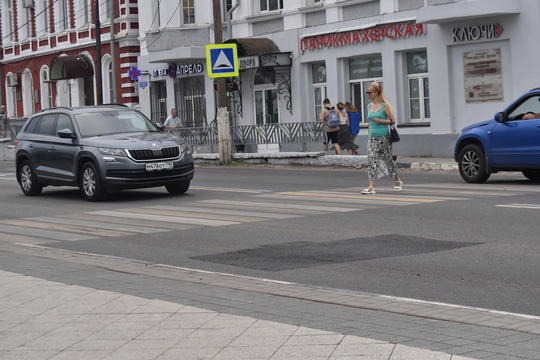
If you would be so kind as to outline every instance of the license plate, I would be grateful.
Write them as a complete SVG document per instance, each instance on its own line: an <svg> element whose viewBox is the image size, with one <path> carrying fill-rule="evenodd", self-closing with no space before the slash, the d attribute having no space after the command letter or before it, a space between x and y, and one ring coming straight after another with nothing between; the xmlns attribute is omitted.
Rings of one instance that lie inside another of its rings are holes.
<svg viewBox="0 0 540 360"><path fill-rule="evenodd" d="M162 170L168 170L173 169L173 162L171 161L166 161L168 162L147 163L146 165L146 169L147 171Z"/></svg>

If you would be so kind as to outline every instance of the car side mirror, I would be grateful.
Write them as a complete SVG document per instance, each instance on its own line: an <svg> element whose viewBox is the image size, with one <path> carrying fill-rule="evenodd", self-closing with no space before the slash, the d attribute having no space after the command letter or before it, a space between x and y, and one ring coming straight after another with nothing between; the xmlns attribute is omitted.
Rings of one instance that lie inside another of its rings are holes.
<svg viewBox="0 0 540 360"><path fill-rule="evenodd" d="M157 128L158 128L160 132L162 132L166 129L165 128L164 124L158 122L158 123L155 124Z"/></svg>
<svg viewBox="0 0 540 360"><path fill-rule="evenodd" d="M62 129L57 132L58 136L61 138L75 138L75 135L71 129L65 128L67 129Z"/></svg>
<svg viewBox="0 0 540 360"><path fill-rule="evenodd" d="M498 112L497 114L496 112L494 119L498 122L505 122L506 120L505 116L503 112Z"/></svg>

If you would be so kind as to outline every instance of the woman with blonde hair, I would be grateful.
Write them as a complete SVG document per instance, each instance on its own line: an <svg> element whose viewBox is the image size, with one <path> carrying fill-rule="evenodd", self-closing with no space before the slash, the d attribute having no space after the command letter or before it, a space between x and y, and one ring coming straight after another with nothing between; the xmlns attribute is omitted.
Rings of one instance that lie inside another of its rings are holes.
<svg viewBox="0 0 540 360"><path fill-rule="evenodd" d="M394 177L395 182L394 191L402 191L403 183L398 175L398 170L391 153L391 143L389 139L388 125L395 124L394 109L385 96L381 84L373 81L368 88L367 94L371 102L368 106L369 131L368 138L368 169L369 187L363 190L361 194L375 194L375 180L390 175Z"/></svg>

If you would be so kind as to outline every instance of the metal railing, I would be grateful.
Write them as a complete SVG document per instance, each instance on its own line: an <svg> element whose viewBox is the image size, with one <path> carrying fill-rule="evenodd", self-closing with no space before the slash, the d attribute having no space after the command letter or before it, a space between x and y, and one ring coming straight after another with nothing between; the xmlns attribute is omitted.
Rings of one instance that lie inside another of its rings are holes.
<svg viewBox="0 0 540 360"><path fill-rule="evenodd" d="M8 126L9 135L6 131L6 137L10 137L12 144L16 137L17 135L26 121L28 119L24 118L10 118L8 121L9 125Z"/></svg>
<svg viewBox="0 0 540 360"><path fill-rule="evenodd" d="M231 133L231 144L234 145L287 144L301 144L304 148L306 143L321 143L326 140L326 135L323 122L299 122L297 123L280 123L260 125L238 125L230 127ZM202 146L206 146L211 148L218 145L218 133L216 125L207 127L198 127L184 128L179 130L180 135L190 147ZM9 119L9 129L12 141L13 141L25 122L27 118L18 118L16 119Z"/></svg>
<svg viewBox="0 0 540 360"><path fill-rule="evenodd" d="M301 144L314 143L321 143L326 140L326 135L323 122L301 122L297 123L282 123L259 125L243 125L231 126L231 145L285 144L292 143ZM208 127L186 128L179 130L179 134L186 142L189 146L206 146L210 147L217 146L218 142L217 127L212 126Z"/></svg>

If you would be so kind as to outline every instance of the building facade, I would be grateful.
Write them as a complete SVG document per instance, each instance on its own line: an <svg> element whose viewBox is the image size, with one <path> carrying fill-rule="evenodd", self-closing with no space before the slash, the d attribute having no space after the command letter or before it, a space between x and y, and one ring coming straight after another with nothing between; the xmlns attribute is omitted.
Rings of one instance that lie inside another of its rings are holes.
<svg viewBox="0 0 540 360"><path fill-rule="evenodd" d="M328 97L332 103L351 101L365 115L367 103L366 88L373 80L382 83L388 99L395 106L401 140L394 149L402 155L431 156L452 156L455 139L464 125L489 118L520 94L536 86L538 68L533 65L537 49L525 39L538 32L537 17L540 13L540 1L530 0L220 0L223 40L238 45L240 75L228 81L229 106L232 125L255 125L317 121L323 98ZM141 110L154 121L163 121L174 107L190 127L208 127L215 124L217 103L214 81L208 77L205 46L214 42L213 0L150 0L139 3L139 15L141 54L138 59L137 85ZM247 151L289 151L298 149L265 143ZM356 141L365 155L367 126L364 121ZM322 144L312 143L307 150L322 150ZM194 151L210 151L202 147Z"/></svg>
<svg viewBox="0 0 540 360"><path fill-rule="evenodd" d="M128 73L131 67L136 67L140 48L137 38L139 33L137 0L104 0L96 4L96 0L1 0L2 56L2 68L0 77L3 81L3 101L6 105L9 116L19 118L28 116L48 107L89 105L118 102L131 106L138 104L137 88ZM99 45L97 39L97 33L100 33ZM95 16L99 9L99 17Z"/></svg>

